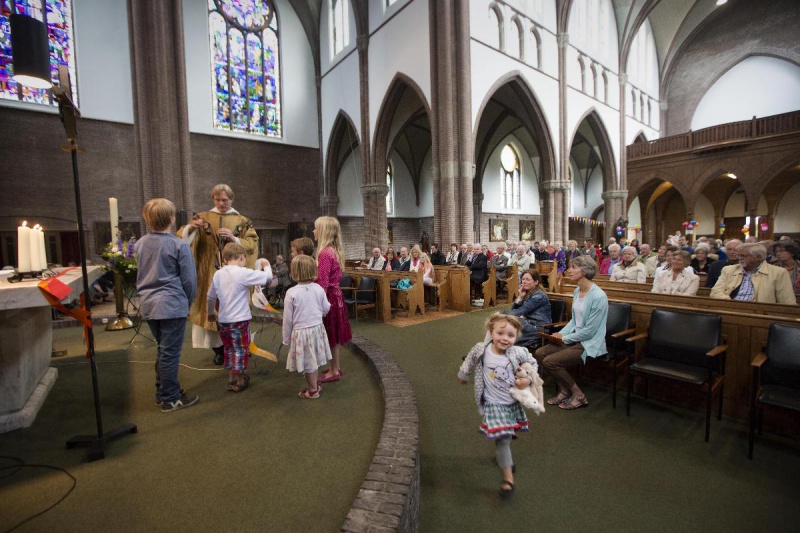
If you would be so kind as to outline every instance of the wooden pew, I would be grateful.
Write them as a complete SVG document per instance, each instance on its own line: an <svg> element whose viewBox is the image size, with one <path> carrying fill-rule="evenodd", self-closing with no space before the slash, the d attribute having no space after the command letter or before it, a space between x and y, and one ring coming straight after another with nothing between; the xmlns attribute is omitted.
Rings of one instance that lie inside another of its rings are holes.
<svg viewBox="0 0 800 533"><path fill-rule="evenodd" d="M751 375L750 362L766 339L770 325L774 323L797 324L800 320L800 306L738 302L699 297L647 293L639 291L603 288L610 301L629 303L632 308L632 319L636 324L637 334L646 332L653 309L658 308L692 312L710 312L720 315L723 323L722 332L726 336L728 345L724 397L724 415L746 421L749 415L749 395ZM685 390L674 385L654 380L650 385L649 394L653 397L667 399L702 410L705 402L701 394L687 396ZM800 423L796 418L776 410L766 414L766 424L783 433L800 436ZM547 293L552 298L565 300L570 311L573 291L569 290L565 293ZM587 368L587 375L592 369Z"/></svg>
<svg viewBox="0 0 800 533"><path fill-rule="evenodd" d="M482 283L483 299L483 309L487 309L488 307L497 305L496 286L496 272L493 264L489 264L487 267L488 279Z"/></svg>
<svg viewBox="0 0 800 533"><path fill-rule="evenodd" d="M507 293L506 303L513 303L519 296L519 284L518 265L514 264L507 269L505 281L504 279L501 283L505 284Z"/></svg>
<svg viewBox="0 0 800 533"><path fill-rule="evenodd" d="M607 288L646 292L651 292L652 288L652 282L639 284L640 283L630 283L618 281L610 281L607 276L597 275L594 280L597 285L603 288ZM709 297L711 289L702 286L698 288L697 296ZM571 283L567 277L562 278L561 285L565 284L570 285ZM574 285L572 285L572 290L574 290Z"/></svg>
<svg viewBox="0 0 800 533"><path fill-rule="evenodd" d="M435 293L438 300L437 309L440 312L445 310L449 304L451 294L451 290L449 276L449 272L442 266L436 266L434 269L435 282L433 284L425 286L423 290Z"/></svg>
<svg viewBox="0 0 800 533"><path fill-rule="evenodd" d="M391 292L397 299L397 307L407 311L407 317L413 317L418 309L423 316L425 312L423 276L421 271L392 271L385 273L388 280L398 281L407 278L411 281L412 287L406 290L391 288Z"/></svg>
<svg viewBox="0 0 800 533"><path fill-rule="evenodd" d="M463 266L435 266L435 273L438 281L440 275L447 277L446 296L449 308L456 311L467 312L471 312L470 291L470 272L468 268ZM442 297L440 288L440 298Z"/></svg>
<svg viewBox="0 0 800 533"><path fill-rule="evenodd" d="M557 268L554 268L555 262L551 260L545 261L536 261L531 267L536 269L539 273L544 285L551 287L549 284L549 276L552 270L557 271ZM554 287L555 285L551 286Z"/></svg>

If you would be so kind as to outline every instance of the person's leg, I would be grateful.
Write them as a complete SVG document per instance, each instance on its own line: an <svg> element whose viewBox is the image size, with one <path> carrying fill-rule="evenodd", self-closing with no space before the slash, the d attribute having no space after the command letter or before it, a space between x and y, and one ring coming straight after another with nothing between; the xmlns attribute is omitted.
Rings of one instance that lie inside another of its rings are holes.
<svg viewBox="0 0 800 533"><path fill-rule="evenodd" d="M513 460L511 453L510 446L512 438L509 436L495 441L496 451L496 460L501 469L503 476L503 481L501 484L501 494L508 496L514 489Z"/></svg>
<svg viewBox="0 0 800 533"><path fill-rule="evenodd" d="M249 330L249 321L244 321L236 325L237 335L236 357L234 367L237 373L237 380L240 386L246 386L246 383L249 382L249 378L246 374L249 358L249 345L250 341Z"/></svg>
<svg viewBox="0 0 800 533"><path fill-rule="evenodd" d="M555 378L559 385L559 391L568 391L571 398L569 402L574 408L584 404L586 401L585 395L566 368L582 363L583 346L579 343L575 344L566 345L560 350L546 357L544 361L544 366Z"/></svg>
<svg viewBox="0 0 800 533"><path fill-rule="evenodd" d="M157 352L154 367L155 365L155 374L156 378L155 389L156 387L155 400L158 405L163 402L163 398L161 396L161 381L160 372L161 350L161 325L159 320L148 320L147 322L151 332L157 344Z"/></svg>
<svg viewBox="0 0 800 533"><path fill-rule="evenodd" d="M181 396L178 378L178 372L182 347L184 339L186 320L185 318L170 319L160 320L160 340L159 344L160 356L158 361L160 382L160 393L161 399L164 403L177 401Z"/></svg>

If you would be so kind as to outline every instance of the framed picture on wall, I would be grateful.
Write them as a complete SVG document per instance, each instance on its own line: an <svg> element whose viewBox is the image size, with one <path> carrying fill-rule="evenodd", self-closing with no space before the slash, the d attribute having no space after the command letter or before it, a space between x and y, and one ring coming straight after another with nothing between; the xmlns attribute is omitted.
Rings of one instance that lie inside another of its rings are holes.
<svg viewBox="0 0 800 533"><path fill-rule="evenodd" d="M490 242L505 242L508 238L508 219L489 219Z"/></svg>
<svg viewBox="0 0 800 533"><path fill-rule="evenodd" d="M96 253L100 254L104 251L106 246L111 242L111 227L110 222L94 222L94 232L96 248ZM139 222L129 222L119 221L119 229L121 236L123 242L129 241L132 236L137 239L141 237L141 227Z"/></svg>
<svg viewBox="0 0 800 533"><path fill-rule="evenodd" d="M533 241L535 233L535 221L531 220L519 220L519 241Z"/></svg>

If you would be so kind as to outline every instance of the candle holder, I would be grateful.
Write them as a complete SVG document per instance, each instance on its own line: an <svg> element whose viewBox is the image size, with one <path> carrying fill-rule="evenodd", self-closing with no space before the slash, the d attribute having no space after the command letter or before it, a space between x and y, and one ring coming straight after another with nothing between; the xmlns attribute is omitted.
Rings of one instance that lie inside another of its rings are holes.
<svg viewBox="0 0 800 533"><path fill-rule="evenodd" d="M114 291L117 317L106 326L106 331L116 331L134 328L134 323L128 316L125 307L122 275L116 271L114 274Z"/></svg>

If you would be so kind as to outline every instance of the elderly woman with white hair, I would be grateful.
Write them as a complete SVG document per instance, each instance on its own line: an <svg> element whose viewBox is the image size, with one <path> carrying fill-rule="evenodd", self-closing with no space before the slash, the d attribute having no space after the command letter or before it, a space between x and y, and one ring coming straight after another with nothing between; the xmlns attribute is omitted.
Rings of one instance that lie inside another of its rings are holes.
<svg viewBox="0 0 800 533"><path fill-rule="evenodd" d="M572 260L566 274L569 279L576 283L577 287L573 295L572 318L561 331L552 335L555 341L536 350L535 357L542 367L554 377L558 385L558 394L547 401L548 405L558 405L560 409L571 410L588 405L588 399L568 371L567 367L586 362L587 357L595 358L607 354L605 339L608 310L608 299L603 290L592 281L597 273L597 264L591 257L583 255Z"/></svg>
<svg viewBox="0 0 800 533"><path fill-rule="evenodd" d="M665 294L676 294L690 296L696 296L699 286L699 277L694 272L692 268L687 266L691 257L689 253L682 250L674 251L671 260L671 270L660 271L655 278L651 292Z"/></svg>
<svg viewBox="0 0 800 533"><path fill-rule="evenodd" d="M608 245L608 251L609 257L605 258L602 262L600 268L600 274L611 274L614 268L621 260L621 253L620 255L621 248L619 245L614 242L614 243Z"/></svg>
<svg viewBox="0 0 800 533"><path fill-rule="evenodd" d="M710 250L710 246L706 243L700 242L702 243L697 244L694 250L694 257L689 264L696 273L701 273L708 274L711 262L709 258Z"/></svg>
<svg viewBox="0 0 800 533"><path fill-rule="evenodd" d="M517 244L517 246L514 254L509 262L509 268L515 264L517 265L518 276L521 282L522 274L528 270L532 264L533 260L532 254L528 253L529 249L524 243Z"/></svg>
<svg viewBox="0 0 800 533"><path fill-rule="evenodd" d="M613 267L610 277L610 281L618 281L630 283L645 283L647 278L645 266L640 262L636 260L638 254L633 246L626 246L622 252L622 261Z"/></svg>

